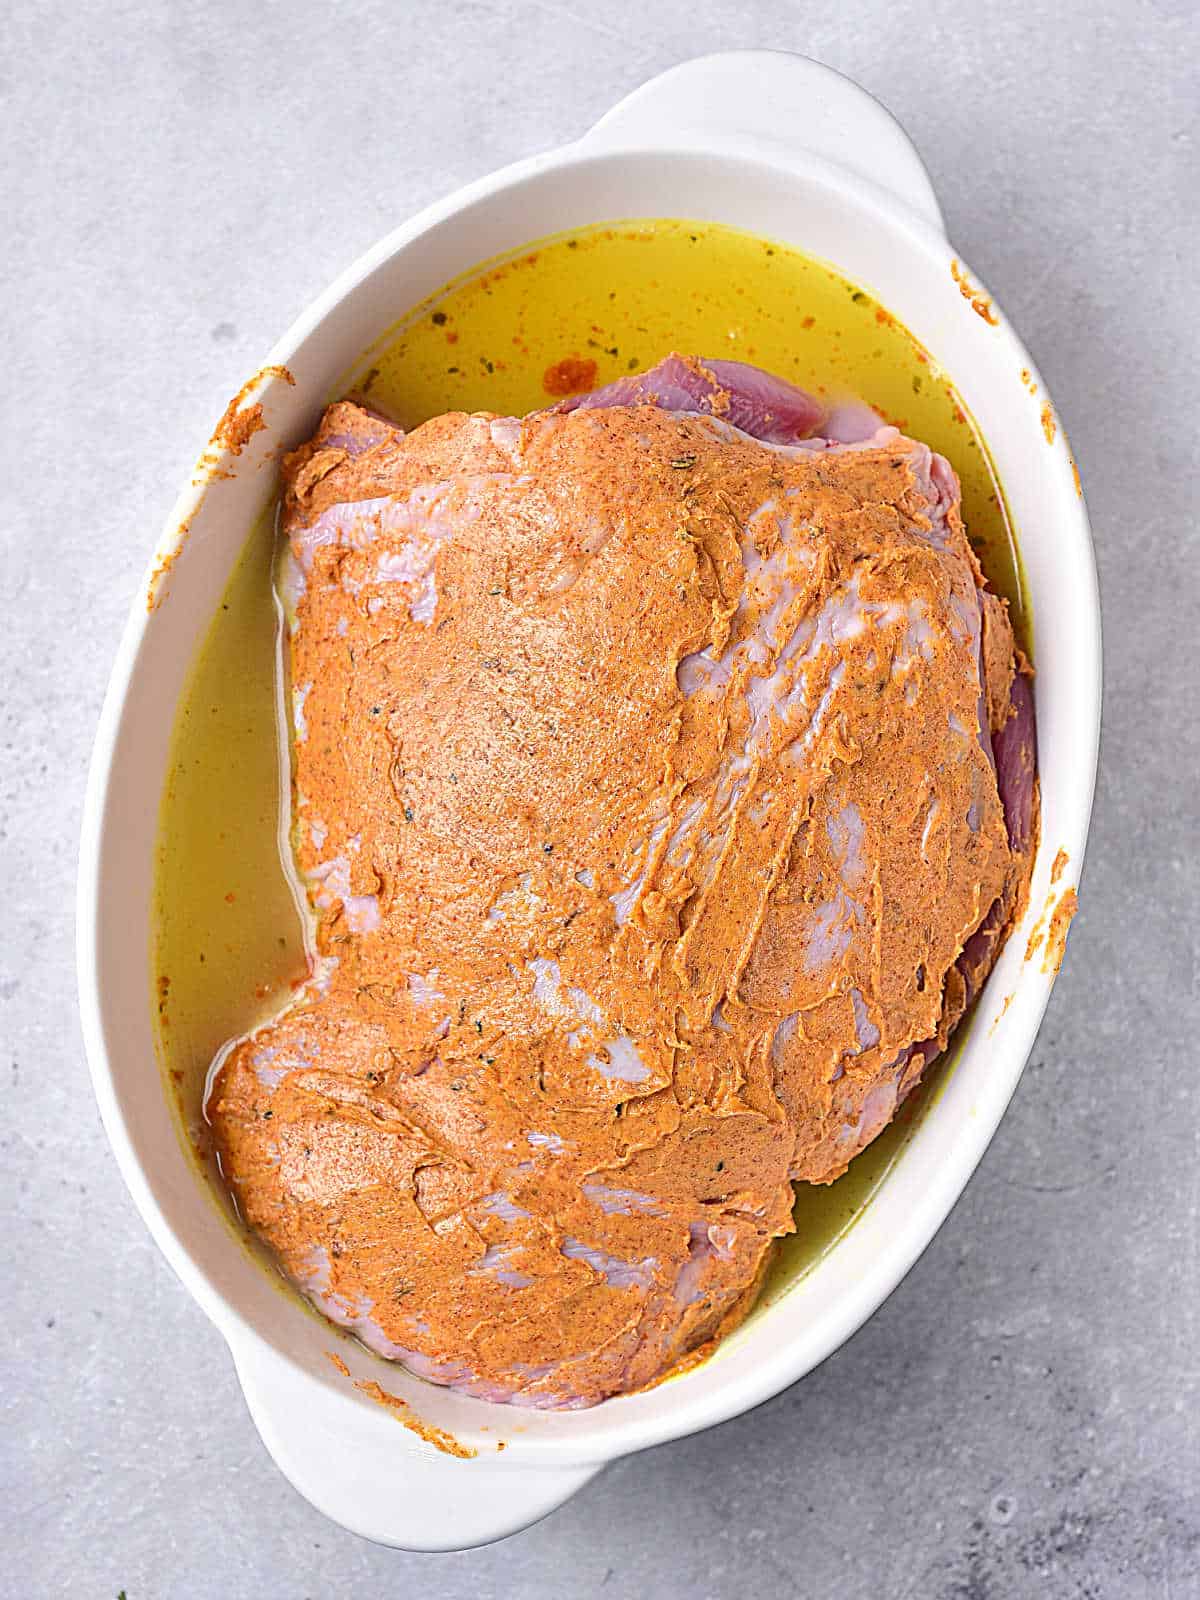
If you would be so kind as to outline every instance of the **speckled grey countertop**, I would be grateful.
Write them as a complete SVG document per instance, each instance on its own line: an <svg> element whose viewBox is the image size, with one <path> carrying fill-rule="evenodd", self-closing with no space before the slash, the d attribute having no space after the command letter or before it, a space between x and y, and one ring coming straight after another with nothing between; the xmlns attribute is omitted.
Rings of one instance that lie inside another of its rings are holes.
<svg viewBox="0 0 1200 1600"><path fill-rule="evenodd" d="M1200 732L1194 638L1197 591L1197 48L1192 0L868 3L841 9L755 0L537 3L147 4L16 5L7 12L0 76L5 467L0 802L5 929L0 956L5 1095L3 1114L3 1591L14 1596L206 1600L394 1595L727 1597L949 1600L1200 1595L1198 963ZM898 114L927 160L956 243L1001 299L1037 356L1071 436L1093 513L1106 611L1106 737L1082 907L1062 975L1021 1089L982 1168L931 1249L879 1314L823 1368L749 1417L614 1466L544 1524L486 1551L427 1558L374 1549L321 1520L275 1472L249 1421L225 1347L151 1245L109 1157L86 1079L74 1004L72 897L81 792L95 720L118 634L153 538L224 401L301 307L351 258L417 206L510 159L562 141L655 71L687 56L746 43L800 48L858 77Z"/></svg>

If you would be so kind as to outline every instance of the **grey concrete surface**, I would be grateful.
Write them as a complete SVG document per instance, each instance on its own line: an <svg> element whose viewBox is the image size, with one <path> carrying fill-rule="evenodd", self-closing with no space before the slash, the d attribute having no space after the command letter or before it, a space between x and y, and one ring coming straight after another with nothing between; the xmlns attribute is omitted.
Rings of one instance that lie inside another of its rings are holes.
<svg viewBox="0 0 1200 1600"><path fill-rule="evenodd" d="M4 475L0 802L5 925L0 961L5 1096L0 1138L4 1323L0 1500L5 1594L139 1600L383 1596L865 1597L929 1600L1200 1595L1198 988L1197 470L1197 45L1191 0L1005 0L819 7L776 0L402 3L17 4L7 8L0 66ZM225 400L295 313L351 258L418 205L505 161L564 140L657 69L702 51L746 44L800 48L856 76L897 112L928 161L956 242L1006 305L1040 361L1074 443L1094 519L1105 600L1108 683L1103 761L1083 898L1066 965L1021 1089L986 1161L934 1246L875 1319L818 1373L748 1417L615 1466L541 1526L483 1552L424 1558L376 1549L323 1522L278 1476L250 1424L222 1341L177 1284L146 1235L109 1156L87 1084L73 997L72 897L81 793L97 710L124 615L160 522Z"/></svg>

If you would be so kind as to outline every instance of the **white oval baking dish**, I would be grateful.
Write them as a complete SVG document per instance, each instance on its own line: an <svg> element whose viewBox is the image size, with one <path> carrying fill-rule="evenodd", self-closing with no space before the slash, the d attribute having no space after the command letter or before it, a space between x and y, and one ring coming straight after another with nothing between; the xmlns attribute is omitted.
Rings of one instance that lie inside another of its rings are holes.
<svg viewBox="0 0 1200 1600"><path fill-rule="evenodd" d="M1051 858L1064 849L1070 862L1061 886L1077 881L1090 812L1098 744L1101 679L1098 600L1089 531L1072 461L1029 358L1001 313L985 321L962 291L930 181L908 139L881 106L845 78L802 57L754 51L709 57L672 69L625 100L577 143L518 164L470 186L403 225L348 271L295 325L269 358L295 381L265 369L248 387L243 403L262 403L265 425L237 458L212 445L174 509L123 637L100 723L86 802L79 889L78 960L84 1033L98 1100L118 1163L146 1223L178 1275L228 1340L251 1413L271 1454L299 1491L337 1522L375 1540L411 1549L459 1549L505 1535L539 1518L580 1488L608 1460L716 1423L757 1404L807 1373L861 1325L908 1270L950 1210L987 1146L1018 1080L1045 1006L1053 977L1025 956L1028 933L1050 894ZM719 221L799 246L865 286L904 322L953 378L991 447L1019 532L1035 629L1043 833L1026 924L1014 932L982 996L974 1025L953 1073L857 1224L814 1266L695 1369L659 1387L581 1412L555 1414L489 1405L422 1382L322 1328L238 1248L181 1149L154 1062L148 959L155 836L175 701L248 530L272 493L276 453L310 434L331 388L404 309L475 263L570 227L635 216L684 216ZM464 1461L436 1452L354 1388L324 1356L329 1348L478 1454Z"/></svg>

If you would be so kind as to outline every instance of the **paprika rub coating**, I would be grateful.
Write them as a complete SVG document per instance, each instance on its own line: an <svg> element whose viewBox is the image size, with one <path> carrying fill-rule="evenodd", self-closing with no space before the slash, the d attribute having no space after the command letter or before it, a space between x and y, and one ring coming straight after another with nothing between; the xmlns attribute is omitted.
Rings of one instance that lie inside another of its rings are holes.
<svg viewBox="0 0 1200 1600"><path fill-rule="evenodd" d="M856 442L765 443L727 421L728 405L599 404L514 418L442 415L408 434L346 402L285 462L283 520L294 733L294 854L316 919L314 968L293 1004L225 1053L208 1101L223 1171L245 1219L324 1313L418 1375L490 1399L547 1407L586 1406L645 1384L746 1313L777 1238L791 1230L792 1182L830 1183L887 1123L984 980L1025 890L1036 815L1031 698L1004 604L987 589L960 522L955 475L924 446L886 427Z"/></svg>

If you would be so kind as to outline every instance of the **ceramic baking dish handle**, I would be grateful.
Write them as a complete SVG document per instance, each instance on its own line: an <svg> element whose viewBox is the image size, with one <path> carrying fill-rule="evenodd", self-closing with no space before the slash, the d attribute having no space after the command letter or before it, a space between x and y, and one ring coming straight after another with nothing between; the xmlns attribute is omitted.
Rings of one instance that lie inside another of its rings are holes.
<svg viewBox="0 0 1200 1600"><path fill-rule="evenodd" d="M577 1492L600 1469L594 1465L523 1467L496 1451L461 1460L424 1443L400 1425L385 1407L365 1401L348 1409L345 1397L243 1331L232 1350L250 1414L272 1458L296 1489L319 1510L350 1530L376 1542L411 1551L451 1551L488 1543L536 1522Z"/></svg>
<svg viewBox="0 0 1200 1600"><path fill-rule="evenodd" d="M743 51L706 56L678 66L645 83L600 119L584 142L612 146L670 144L677 147L682 136L694 135L698 142L725 136L819 158L882 189L943 234L946 230L928 174L907 134L879 102L846 76L802 55L773 51Z"/></svg>

